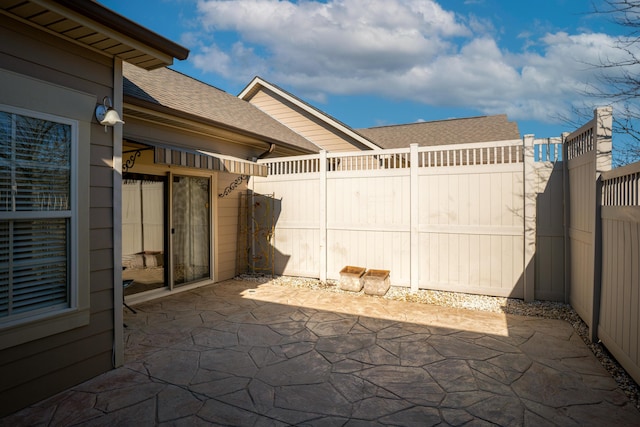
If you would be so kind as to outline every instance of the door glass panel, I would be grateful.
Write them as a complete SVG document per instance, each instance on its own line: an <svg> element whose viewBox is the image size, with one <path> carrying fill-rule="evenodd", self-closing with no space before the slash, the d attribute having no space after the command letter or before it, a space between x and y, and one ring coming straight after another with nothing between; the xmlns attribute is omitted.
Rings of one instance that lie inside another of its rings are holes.
<svg viewBox="0 0 640 427"><path fill-rule="evenodd" d="M122 249L123 279L126 284L123 294L128 295L166 286L165 273L165 223L164 219L165 207L165 177L157 176L141 176L134 174L128 174L123 181L122 190Z"/></svg>
<svg viewBox="0 0 640 427"><path fill-rule="evenodd" d="M209 203L210 185L209 178L178 176L174 176L172 191L172 209L173 269L174 285L178 286L187 283L210 278L210 208Z"/></svg>

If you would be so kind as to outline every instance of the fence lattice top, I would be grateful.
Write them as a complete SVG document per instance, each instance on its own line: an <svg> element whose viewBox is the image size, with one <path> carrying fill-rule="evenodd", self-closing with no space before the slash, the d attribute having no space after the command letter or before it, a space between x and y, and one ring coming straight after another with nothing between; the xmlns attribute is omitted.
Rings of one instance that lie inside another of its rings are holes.
<svg viewBox="0 0 640 427"><path fill-rule="evenodd" d="M489 143L456 145L452 146L418 147L417 165L421 168L464 166L480 166L523 163L523 152L522 141L515 141L504 141ZM382 150L342 153L327 153L326 172L336 172L374 170L407 169L411 167L411 149L394 149L390 150ZM281 175L315 173L320 171L320 156L315 155L284 158L270 159L260 161L268 166L270 175ZM553 157L557 158L561 150L553 148ZM551 157L550 151L544 151L544 159Z"/></svg>

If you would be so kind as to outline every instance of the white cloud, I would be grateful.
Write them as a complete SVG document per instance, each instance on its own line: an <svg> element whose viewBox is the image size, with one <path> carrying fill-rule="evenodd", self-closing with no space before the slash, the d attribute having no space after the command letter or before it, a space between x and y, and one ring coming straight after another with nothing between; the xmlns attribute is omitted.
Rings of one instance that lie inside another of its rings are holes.
<svg viewBox="0 0 640 427"><path fill-rule="evenodd" d="M443 9L437 2L426 0L330 0L325 3L309 1L292 2L271 0L199 0L198 5L202 30L209 37L220 32L233 32L238 39L230 43L215 43L195 49L191 59L196 67L246 84L253 75L260 75L276 84L291 88L297 94L320 100L327 94L375 94L439 105L472 108L488 113L508 113L511 119L534 119L549 121L580 100L580 93L590 84L595 83L595 69L591 65L620 54L612 47L614 39L606 34L586 34L550 33L536 40L534 34L526 34L527 42L520 52L510 52L498 46L491 23L472 16L462 17Z"/></svg>

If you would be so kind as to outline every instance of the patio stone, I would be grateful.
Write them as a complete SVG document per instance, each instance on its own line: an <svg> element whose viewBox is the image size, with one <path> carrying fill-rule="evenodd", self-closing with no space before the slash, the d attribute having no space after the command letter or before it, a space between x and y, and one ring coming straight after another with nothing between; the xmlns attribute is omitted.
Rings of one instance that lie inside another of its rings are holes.
<svg viewBox="0 0 640 427"><path fill-rule="evenodd" d="M245 389L251 380L247 378L243 378L232 376L231 377L223 378L206 382L190 385L189 390L207 397L210 398L216 398L236 391Z"/></svg>
<svg viewBox="0 0 640 427"><path fill-rule="evenodd" d="M272 346L280 343L282 337L267 326L263 325L252 325L242 324L238 330L238 340L240 345L261 346Z"/></svg>
<svg viewBox="0 0 640 427"><path fill-rule="evenodd" d="M602 395L586 387L584 383L579 376L565 372L556 370L538 363L534 363L531 368L524 373L522 377L513 383L513 390L522 398L538 402L548 406L559 408L575 405L581 405L596 404L602 401Z"/></svg>
<svg viewBox="0 0 640 427"><path fill-rule="evenodd" d="M420 341L400 342L400 350L401 366L425 366L445 359L445 357L440 354L429 344L421 340Z"/></svg>
<svg viewBox="0 0 640 427"><path fill-rule="evenodd" d="M440 354L444 357L449 358L455 358L477 360L485 360L497 356L502 353L464 340L453 336L439 336L435 335L428 339L428 343Z"/></svg>
<svg viewBox="0 0 640 427"><path fill-rule="evenodd" d="M321 384L283 386L275 388L275 394L274 405L279 408L308 412L331 416L339 416L347 418L351 415L352 409L351 403L347 400L329 383L319 383Z"/></svg>
<svg viewBox="0 0 640 427"><path fill-rule="evenodd" d="M447 392L473 391L477 389L473 373L467 362L463 360L444 360L428 365L427 371L439 385Z"/></svg>
<svg viewBox="0 0 640 427"><path fill-rule="evenodd" d="M172 421L187 417L198 412L204 403L204 396L199 396L181 387L172 386L168 386L160 392L157 397L157 415L159 423Z"/></svg>
<svg viewBox="0 0 640 427"><path fill-rule="evenodd" d="M640 412L636 410L567 322L446 308L358 295L345 295L252 282L228 281L136 305L137 315L124 310L125 365L0 420L0 426L35 425L66 425L89 426L135 425L191 426L218 425L266 426L357 426L412 425L518 426L559 425L565 426L640 425Z"/></svg>
<svg viewBox="0 0 640 427"><path fill-rule="evenodd" d="M214 349L225 348L238 345L238 336L236 333L211 330L207 330L199 334L193 338L193 343L202 347Z"/></svg>
<svg viewBox="0 0 640 427"><path fill-rule="evenodd" d="M307 384L317 384L326 380L331 370L331 364L319 354L315 351L292 358L288 360L261 368L254 377L274 386L298 385Z"/></svg>
<svg viewBox="0 0 640 427"><path fill-rule="evenodd" d="M155 397L165 388L165 384L155 383L148 383L135 386L120 388L104 392L99 394L93 407L105 413L113 412L150 400L155 401Z"/></svg>
<svg viewBox="0 0 640 427"><path fill-rule="evenodd" d="M408 401L418 405L437 406L446 395L445 391L436 383L426 371L420 368L393 366L386 366L382 365L361 371L358 375L367 380L392 393L398 397L407 399Z"/></svg>
<svg viewBox="0 0 640 427"><path fill-rule="evenodd" d="M500 426L519 426L523 425L525 407L521 401L515 396L507 396L495 395L490 397L486 400L467 407L467 411L476 418L478 418Z"/></svg>
<svg viewBox="0 0 640 427"><path fill-rule="evenodd" d="M100 409L95 407L97 398L96 394L90 393L84 393L80 392L71 394L58 406L56 412L51 414L51 423L54 425L71 425L88 421L100 417L103 413ZM26 422L20 425L32 425L30 422Z"/></svg>
<svg viewBox="0 0 640 427"><path fill-rule="evenodd" d="M200 352L199 364L200 368L227 373L233 375L249 377L253 376L258 370L249 354L243 351L236 350L235 347L227 349L217 349Z"/></svg>
<svg viewBox="0 0 640 427"><path fill-rule="evenodd" d="M376 397L371 397L369 398L365 398L354 405L352 416L355 418L363 420L374 421L406 409L412 407L412 404L402 399L395 399Z"/></svg>
<svg viewBox="0 0 640 427"><path fill-rule="evenodd" d="M150 420L155 420L156 414L156 401L153 397L137 404L114 411L109 412L103 415L81 423L82 426L99 427L121 426L130 425L144 425Z"/></svg>
<svg viewBox="0 0 640 427"><path fill-rule="evenodd" d="M146 358L144 365L151 377L164 381L171 384L182 385L189 384L197 372L200 353L195 351L174 350L171 349L159 351Z"/></svg>
<svg viewBox="0 0 640 427"><path fill-rule="evenodd" d="M414 407L387 416L380 419L380 422L386 425L400 425L408 427L414 426L419 427L435 426L441 423L441 420L439 412L435 407Z"/></svg>

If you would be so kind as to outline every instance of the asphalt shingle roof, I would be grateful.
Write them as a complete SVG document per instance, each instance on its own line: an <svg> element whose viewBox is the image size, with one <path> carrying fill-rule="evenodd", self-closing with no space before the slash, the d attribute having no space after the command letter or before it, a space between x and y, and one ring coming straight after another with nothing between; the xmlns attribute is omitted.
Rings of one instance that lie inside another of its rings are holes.
<svg viewBox="0 0 640 427"><path fill-rule="evenodd" d="M507 116L503 115L484 116L407 124L357 129L359 133L384 149L399 148L406 148L412 143L417 143L421 146L430 146L521 139L517 123L508 121Z"/></svg>
<svg viewBox="0 0 640 427"><path fill-rule="evenodd" d="M191 115L205 121L246 132L314 152L318 152L319 148L303 137L282 124L249 103L219 89L176 71L166 68L160 68L150 72L123 62L123 91L125 95L153 104Z"/></svg>

